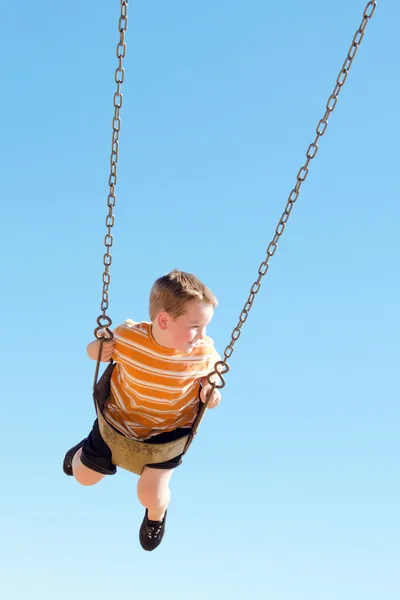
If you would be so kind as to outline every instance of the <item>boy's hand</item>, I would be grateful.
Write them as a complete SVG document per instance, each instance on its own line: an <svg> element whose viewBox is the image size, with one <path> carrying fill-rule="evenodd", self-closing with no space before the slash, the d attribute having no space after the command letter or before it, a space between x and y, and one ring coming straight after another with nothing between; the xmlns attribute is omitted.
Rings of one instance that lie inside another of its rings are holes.
<svg viewBox="0 0 400 600"><path fill-rule="evenodd" d="M207 407L211 409L217 407L221 400L221 395L218 389L214 389L212 393L208 404ZM200 392L200 398L203 403L206 401L211 385L207 383L207 384L203 385L203 386Z"/></svg>
<svg viewBox="0 0 400 600"><path fill-rule="evenodd" d="M113 353L115 344L115 340L111 340L113 341L105 341L103 344L101 359L102 362L107 362L111 360Z"/></svg>
<svg viewBox="0 0 400 600"><path fill-rule="evenodd" d="M115 340L104 341L102 350L101 361L106 362L110 361L113 355ZM87 350L89 357L93 360L97 360L99 351L100 342L101 341L97 339L88 344Z"/></svg>

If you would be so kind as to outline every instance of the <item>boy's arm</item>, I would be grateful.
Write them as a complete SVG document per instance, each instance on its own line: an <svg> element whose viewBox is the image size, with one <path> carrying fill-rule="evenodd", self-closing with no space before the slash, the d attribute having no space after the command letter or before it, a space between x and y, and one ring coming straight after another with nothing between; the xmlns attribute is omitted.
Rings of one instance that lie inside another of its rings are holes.
<svg viewBox="0 0 400 600"><path fill-rule="evenodd" d="M114 351L115 339L109 341L104 341L103 346L101 358L101 362L107 362L111 360ZM100 340L96 339L88 344L87 348L87 352L89 356L92 360L97 360L99 351L100 344Z"/></svg>

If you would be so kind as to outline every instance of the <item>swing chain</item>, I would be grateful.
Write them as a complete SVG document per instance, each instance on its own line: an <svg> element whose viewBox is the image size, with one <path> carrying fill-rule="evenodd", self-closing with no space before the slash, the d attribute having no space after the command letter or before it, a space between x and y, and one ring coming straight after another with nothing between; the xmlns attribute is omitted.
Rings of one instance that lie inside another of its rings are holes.
<svg viewBox="0 0 400 600"><path fill-rule="evenodd" d="M123 66L123 60L126 54L125 34L128 24L128 0L121 0L121 9L118 27L120 35L120 38L116 48L116 53L118 60L118 66L115 72L115 80L117 87L114 97L114 115L112 121L112 141L110 161L109 192L107 201L108 209L108 213L105 220L107 231L104 240L106 251L103 258L104 270L102 278L103 284L101 307L102 314L97 319L98 326L93 333L97 339L101 338L101 330L106 330L108 339L112 339L113 335L109 328L112 324L112 320L106 313L108 309L108 291L111 279L110 272L110 268L112 261L112 256L110 251L113 244L113 239L112 230L115 220L113 212L116 201L115 189L117 181L117 167L119 152L119 136L121 124L120 114L123 98L121 91L125 73Z"/></svg>
<svg viewBox="0 0 400 600"><path fill-rule="evenodd" d="M306 153L306 161L297 174L297 181L289 196L286 207L276 228L274 237L267 249L267 258L261 262L258 271L258 277L251 287L249 296L240 314L238 323L231 335L231 340L224 352L224 359L214 364L214 370L208 376L208 380L212 387L220 389L226 385L223 375L229 371L228 359L232 356L235 344L241 335L242 327L247 319L255 298L261 287L261 281L268 271L270 258L275 254L279 240L289 219L293 207L299 196L301 187L308 175L310 162L316 155L319 148L318 144L319 138L323 136L327 128L329 118L336 106L339 94L345 82L363 37L370 18L374 15L377 1L369 1L363 13L363 18L359 28L355 34L347 56L342 68L337 78L335 87L326 104L326 111L323 117L319 122L316 131L316 138L310 145ZM213 383L212 377L218 375L220 383Z"/></svg>

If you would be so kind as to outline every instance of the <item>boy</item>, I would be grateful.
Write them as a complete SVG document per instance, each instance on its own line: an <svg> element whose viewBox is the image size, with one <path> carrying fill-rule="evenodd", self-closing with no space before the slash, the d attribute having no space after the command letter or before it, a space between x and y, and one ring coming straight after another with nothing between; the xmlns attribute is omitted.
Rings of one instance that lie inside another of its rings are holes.
<svg viewBox="0 0 400 600"><path fill-rule="evenodd" d="M174 270L155 281L150 294L150 322L137 323L129 320L114 330L114 340L104 342L101 360L106 362L113 359L116 364L111 379L111 394L104 407L104 416L111 425L128 438L155 443L170 442L188 434L198 411L198 396L201 385L200 398L204 403L210 390L210 385L206 376L214 369L214 365L220 358L215 349L212 339L206 336L206 328L211 320L218 301L208 288L193 275L178 270ZM138 482L137 491L139 500L146 509L139 536L143 550L152 551L161 543L164 534L167 511L170 499L169 481L173 471L182 461L182 454L171 460L146 466ZM67 452L64 461L64 472L74 477L81 485L95 485L106 475L113 475L117 470L111 459L111 451L101 436L96 418L90 435ZM97 360L100 341L96 340L89 344L87 349L90 359ZM220 392L214 388L207 408L213 408L220 403Z"/></svg>

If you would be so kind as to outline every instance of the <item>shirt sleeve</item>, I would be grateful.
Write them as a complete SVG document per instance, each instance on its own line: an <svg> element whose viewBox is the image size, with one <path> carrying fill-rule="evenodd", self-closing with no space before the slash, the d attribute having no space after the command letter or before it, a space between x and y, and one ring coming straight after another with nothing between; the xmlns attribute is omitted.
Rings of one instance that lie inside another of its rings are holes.
<svg viewBox="0 0 400 600"><path fill-rule="evenodd" d="M137 324L130 319L128 319L113 329L113 333L115 342L113 357L114 361L118 363L124 363L124 345L125 349L128 342L127 337L127 330L135 326Z"/></svg>

